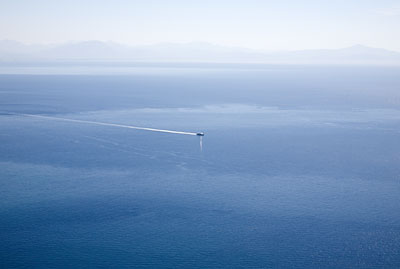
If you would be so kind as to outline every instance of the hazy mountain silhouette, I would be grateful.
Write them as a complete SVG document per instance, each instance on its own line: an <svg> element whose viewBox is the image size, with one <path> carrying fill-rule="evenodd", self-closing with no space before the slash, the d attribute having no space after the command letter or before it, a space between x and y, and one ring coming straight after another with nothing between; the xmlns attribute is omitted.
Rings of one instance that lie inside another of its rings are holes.
<svg viewBox="0 0 400 269"><path fill-rule="evenodd" d="M27 45L16 41L8 40L4 40L0 42L0 61L114 61L176 62L214 62L259 63L339 64L400 64L400 53L379 48L374 48L358 45L341 49L327 49L272 52L255 50L237 47L226 47L203 42L195 42L182 44L172 43L162 43L144 46L127 46L112 42L92 41L74 42L63 44L43 45L39 44L33 45Z"/></svg>

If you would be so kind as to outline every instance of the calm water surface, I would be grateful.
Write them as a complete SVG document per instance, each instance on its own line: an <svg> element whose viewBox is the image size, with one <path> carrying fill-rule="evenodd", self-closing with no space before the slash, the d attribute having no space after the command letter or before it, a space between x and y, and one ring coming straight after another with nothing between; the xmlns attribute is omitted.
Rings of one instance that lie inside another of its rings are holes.
<svg viewBox="0 0 400 269"><path fill-rule="evenodd" d="M81 75L54 68L52 74L34 74L27 69L21 74L0 74L0 267L5 268L95 268L102 267L173 268L400 268L400 68L268 66L263 67L203 68L123 68L112 74L98 71ZM198 137L158 133L103 126L26 117L22 113L186 131L205 131L204 148L200 151Z"/></svg>

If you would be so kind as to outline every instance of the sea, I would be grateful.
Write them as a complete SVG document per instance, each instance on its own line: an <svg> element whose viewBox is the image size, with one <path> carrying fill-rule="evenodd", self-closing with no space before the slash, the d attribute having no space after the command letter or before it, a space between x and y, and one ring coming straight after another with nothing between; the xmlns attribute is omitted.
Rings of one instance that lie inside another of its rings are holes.
<svg viewBox="0 0 400 269"><path fill-rule="evenodd" d="M0 268L400 268L400 66L346 66L225 64L55 63L49 64L0 64ZM199 136L165 133L86 123L86 121L190 132L204 132L202 149ZM52 118L33 117L29 115L47 116ZM79 120L65 121L56 118Z"/></svg>

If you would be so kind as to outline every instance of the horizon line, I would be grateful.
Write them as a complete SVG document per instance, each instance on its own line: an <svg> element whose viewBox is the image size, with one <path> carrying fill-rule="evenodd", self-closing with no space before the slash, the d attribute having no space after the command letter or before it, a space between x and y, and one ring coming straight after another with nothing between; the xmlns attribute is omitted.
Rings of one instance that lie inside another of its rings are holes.
<svg viewBox="0 0 400 269"><path fill-rule="evenodd" d="M211 45L216 47L220 47L232 49L243 49L261 52L288 52L301 51L324 50L335 50L346 49L356 47L363 47L373 49L381 49L394 52L400 53L400 50L389 49L382 47L378 47L357 43L352 45L340 47L332 48L307 48L285 49L272 49L254 48L245 46L235 45L229 45L206 41L196 41L180 42L162 41L151 43L133 44L129 44L117 41L111 40L90 39L86 40L71 40L56 42L44 42L42 43L28 42L12 39L1 39L0 42L14 42L22 44L22 45L31 46L39 45L44 46L53 46L84 43L95 42L107 44L108 43L114 43L115 45L119 45L131 48L140 47L148 47L160 45L179 45L202 44Z"/></svg>

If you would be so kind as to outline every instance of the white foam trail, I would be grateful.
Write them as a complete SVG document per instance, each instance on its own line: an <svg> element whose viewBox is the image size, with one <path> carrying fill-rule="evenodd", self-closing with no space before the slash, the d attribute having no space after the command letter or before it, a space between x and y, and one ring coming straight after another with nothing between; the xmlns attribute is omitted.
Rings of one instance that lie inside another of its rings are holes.
<svg viewBox="0 0 400 269"><path fill-rule="evenodd" d="M150 131L175 134L190 135L197 136L197 133L192 132L188 132L169 130L151 128L143 127L139 127L135 126L118 124L108 123L93 121L80 120L72 119L62 118L47 116L28 114L24 114L8 113L13 115L30 117L47 119L63 121L81 123L98 125L125 128Z"/></svg>

